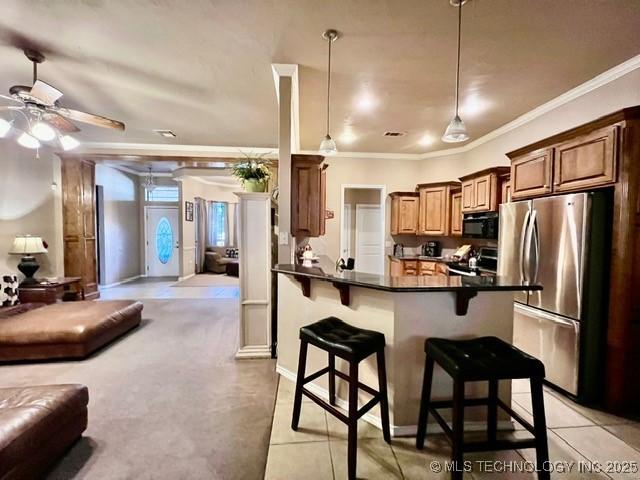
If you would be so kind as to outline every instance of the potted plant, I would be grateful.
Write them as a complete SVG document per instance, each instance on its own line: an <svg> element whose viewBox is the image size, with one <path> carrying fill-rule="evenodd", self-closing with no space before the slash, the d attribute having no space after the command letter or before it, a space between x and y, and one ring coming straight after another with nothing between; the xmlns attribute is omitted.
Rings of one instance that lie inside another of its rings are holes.
<svg viewBox="0 0 640 480"><path fill-rule="evenodd" d="M267 184L272 175L270 170L264 158L266 154L264 153L260 155L253 157L249 155L245 154L245 159L233 166L233 176L238 178L247 192L266 192Z"/></svg>

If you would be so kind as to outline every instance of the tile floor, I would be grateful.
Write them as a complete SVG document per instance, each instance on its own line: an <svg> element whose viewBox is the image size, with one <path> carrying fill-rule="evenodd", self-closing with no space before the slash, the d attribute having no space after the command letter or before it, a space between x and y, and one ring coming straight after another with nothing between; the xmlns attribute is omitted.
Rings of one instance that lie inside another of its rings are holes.
<svg viewBox="0 0 640 480"><path fill-rule="evenodd" d="M179 279L172 277L148 277L142 278L116 286L105 288L100 288L100 299L134 299L138 300L151 299L189 299L198 298L221 299L239 299L239 285L220 285L214 275L204 275L203 279L211 279L210 285L206 285L206 281L201 282L204 286L190 286L174 288Z"/></svg>
<svg viewBox="0 0 640 480"><path fill-rule="evenodd" d="M578 471L578 462L628 462L640 468L640 423L580 406L552 390L545 388L545 404L548 426L550 459L558 469L564 467L566 471L552 473L552 479L574 480L583 479L640 479L640 473L588 473ZM290 427L293 399L293 383L280 376L265 476L265 480L289 480L294 479L315 480L346 479L346 426L304 396L299 431L295 433ZM430 463L436 461L442 465L450 459L450 447L442 434L428 435L426 448L421 453L414 448L415 438L393 438L391 446L385 443L379 430L362 420L359 426L358 457L358 478L377 479L449 479L450 473L430 471ZM486 460L501 462L535 462L535 450L522 450L468 455L464 458L471 461L472 471L464 476L465 479L536 479L536 474L528 472L498 472L489 470L504 465L480 462ZM513 387L513 408L528 420L532 419L528 382L515 380ZM522 428L504 435L522 438L528 435Z"/></svg>

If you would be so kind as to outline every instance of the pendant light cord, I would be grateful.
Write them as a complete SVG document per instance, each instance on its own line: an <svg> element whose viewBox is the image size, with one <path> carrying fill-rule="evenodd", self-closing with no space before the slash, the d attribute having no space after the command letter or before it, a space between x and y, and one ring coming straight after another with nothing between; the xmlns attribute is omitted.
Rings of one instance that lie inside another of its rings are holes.
<svg viewBox="0 0 640 480"><path fill-rule="evenodd" d="M461 45L461 17L463 0L458 0L458 30L457 53L457 59L456 78L455 101L455 116L458 117L459 91L460 65Z"/></svg>
<svg viewBox="0 0 640 480"><path fill-rule="evenodd" d="M330 96L331 74L331 50L333 39L330 34L328 40L329 45L328 50L328 68L327 91L327 106L326 131L326 135L329 136L330 122L329 118L330 114Z"/></svg>

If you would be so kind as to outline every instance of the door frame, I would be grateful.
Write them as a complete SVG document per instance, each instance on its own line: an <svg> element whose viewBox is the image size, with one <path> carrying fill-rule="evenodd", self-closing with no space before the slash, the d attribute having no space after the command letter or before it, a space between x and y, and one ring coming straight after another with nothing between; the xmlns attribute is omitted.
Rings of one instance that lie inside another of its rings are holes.
<svg viewBox="0 0 640 480"><path fill-rule="evenodd" d="M345 222L346 218L341 217L342 224L341 225L340 248L340 258L345 250L348 252L348 256L351 256L352 252L350 247L351 243L351 231L349 230L345 231ZM342 214L348 213L347 218L348 216L349 226L353 217L353 210L350 205L343 205L342 210Z"/></svg>
<svg viewBox="0 0 640 480"><path fill-rule="evenodd" d="M345 193L347 189L359 189L378 190L380 195L379 200L381 219L382 217L381 240L383 251L381 258L381 270L384 275L386 263L386 213L386 185L364 184L342 184L341 187L340 214L340 253L341 255L343 242L346 236L346 232L344 230L344 223L342 217L344 211L345 199Z"/></svg>
<svg viewBox="0 0 640 480"><path fill-rule="evenodd" d="M149 246L148 229L148 211L158 209L175 209L178 214L178 227L180 227L181 218L179 206L167 205L144 205L144 215L143 219L144 223L144 276L148 276L149 269L148 252L150 245ZM180 242L178 236L178 248L177 248L179 257L178 260L178 272L177 277L180 277L180 259L182 255L182 243Z"/></svg>

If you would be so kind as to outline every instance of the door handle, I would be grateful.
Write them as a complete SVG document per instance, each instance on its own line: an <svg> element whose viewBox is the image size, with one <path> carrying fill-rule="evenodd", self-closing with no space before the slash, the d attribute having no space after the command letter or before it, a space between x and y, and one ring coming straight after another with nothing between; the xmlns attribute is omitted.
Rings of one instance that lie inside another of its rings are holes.
<svg viewBox="0 0 640 480"><path fill-rule="evenodd" d="M528 231L528 225L531 213L529 209L525 215L523 222L521 234L520 251L520 278L521 282L525 281L524 261L526 240L526 236Z"/></svg>
<svg viewBox="0 0 640 480"><path fill-rule="evenodd" d="M529 243L533 243L535 256L534 263L535 273L531 276L530 281L533 283L537 282L537 280L539 269L539 257L540 253L539 244L539 234L537 220L537 211L534 210L531 216L530 238Z"/></svg>

